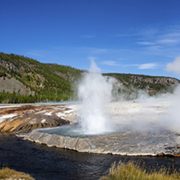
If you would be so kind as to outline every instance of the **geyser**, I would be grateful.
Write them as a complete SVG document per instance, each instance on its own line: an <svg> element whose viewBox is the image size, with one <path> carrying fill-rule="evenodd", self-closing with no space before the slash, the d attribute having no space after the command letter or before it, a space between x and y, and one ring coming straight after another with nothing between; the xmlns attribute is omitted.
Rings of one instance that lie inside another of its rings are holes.
<svg viewBox="0 0 180 180"><path fill-rule="evenodd" d="M80 138L95 136L93 135L105 134L110 133L115 131L114 124L110 119L109 114L109 106L112 98L111 95L113 83L113 80L108 78L104 76L102 76L101 71L97 66L93 60L91 60L91 64L89 72L85 73L83 78L78 88L78 96L80 103L81 101L80 110L77 111L79 115L77 124L59 127L44 129L39 130L39 132L45 132L51 134L56 134L64 136L75 137L82 137Z"/></svg>
<svg viewBox="0 0 180 180"><path fill-rule="evenodd" d="M111 100L112 83L108 82L106 77L102 76L101 71L96 65L92 58L91 61L90 72L86 73L80 85L79 84L78 95L79 98L82 102L82 107L80 115L79 124L81 128L82 133L85 134L99 134L106 133L112 131L112 126L110 122L108 121L110 120L108 116L108 107Z"/></svg>

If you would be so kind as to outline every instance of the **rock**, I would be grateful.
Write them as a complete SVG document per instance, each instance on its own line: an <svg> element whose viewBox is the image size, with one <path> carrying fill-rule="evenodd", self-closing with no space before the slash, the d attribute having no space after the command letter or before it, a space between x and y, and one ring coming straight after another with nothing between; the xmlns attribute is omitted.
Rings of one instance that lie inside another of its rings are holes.
<svg viewBox="0 0 180 180"><path fill-rule="evenodd" d="M135 156L152 155L150 156L170 155L175 156L180 154L180 148L176 145L180 142L176 142L176 138L180 136L168 131L154 133L146 132L141 133L128 131L129 132L125 132L113 134L108 134L85 138L77 137L73 138L71 137L54 134L49 134L44 132L40 132L37 130L33 130L30 134L18 135L19 137L23 137L24 140L28 140L34 142L46 144L48 146L55 146L61 148L65 148L75 150L79 152L99 153L106 154L113 154L120 155Z"/></svg>
<svg viewBox="0 0 180 180"><path fill-rule="evenodd" d="M71 117L67 115L69 115L73 116L73 110L71 113L69 108L68 108L64 105L57 106L45 105L41 106L37 105L23 105L19 107L14 107L10 106L5 108L2 107L0 110L0 119L2 119L0 122L0 132L15 133L15 134L20 133L26 133L31 131L34 129L41 128L58 126L70 124L70 121L67 119ZM58 112L61 112L61 117L59 116ZM69 112L69 113L66 114L66 112Z"/></svg>

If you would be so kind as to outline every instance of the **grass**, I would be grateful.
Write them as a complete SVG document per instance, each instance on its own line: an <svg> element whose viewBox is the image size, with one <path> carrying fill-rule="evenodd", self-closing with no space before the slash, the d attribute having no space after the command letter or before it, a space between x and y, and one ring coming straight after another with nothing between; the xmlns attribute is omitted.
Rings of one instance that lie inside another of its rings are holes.
<svg viewBox="0 0 180 180"><path fill-rule="evenodd" d="M16 180L14 179L19 180L36 180L33 178L29 175L22 172L20 172L7 168L2 168L0 171L0 180Z"/></svg>
<svg viewBox="0 0 180 180"><path fill-rule="evenodd" d="M174 170L175 171L171 172L167 169L163 167L159 168L161 169L157 171L155 170L151 170L151 172L147 173L145 169L141 168L140 165L136 164L132 163L134 162L129 162L126 164L119 162L118 166L114 163L111 167L107 176L103 176L100 180L179 180L180 178L180 174Z"/></svg>

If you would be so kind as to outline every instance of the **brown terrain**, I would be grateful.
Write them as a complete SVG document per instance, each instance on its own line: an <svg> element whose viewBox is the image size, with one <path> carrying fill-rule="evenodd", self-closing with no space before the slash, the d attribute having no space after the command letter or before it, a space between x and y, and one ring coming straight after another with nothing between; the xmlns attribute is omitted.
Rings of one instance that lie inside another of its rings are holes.
<svg viewBox="0 0 180 180"><path fill-rule="evenodd" d="M0 108L0 132L13 133L17 134L20 133L25 133L29 132L34 129L47 127L62 126L60 125L70 124L70 121L67 119L70 117L66 117L66 113L68 112L68 116L71 115L71 108L68 107L64 105L43 105L30 104L26 105L1 105Z"/></svg>

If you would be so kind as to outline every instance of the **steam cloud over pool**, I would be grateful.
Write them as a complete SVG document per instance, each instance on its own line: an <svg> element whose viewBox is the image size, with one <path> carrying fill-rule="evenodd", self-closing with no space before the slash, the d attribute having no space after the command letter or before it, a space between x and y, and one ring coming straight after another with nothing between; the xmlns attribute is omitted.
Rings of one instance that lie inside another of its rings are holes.
<svg viewBox="0 0 180 180"><path fill-rule="evenodd" d="M82 100L82 109L80 115L80 122L81 131L85 134L100 134L112 131L112 127L108 116L108 106L111 100L112 83L108 82L106 77L102 76L99 68L98 68L93 60L91 60L91 65L90 70L91 71L86 74L85 74L84 78L79 87L79 90L78 95L80 100Z"/></svg>
<svg viewBox="0 0 180 180"><path fill-rule="evenodd" d="M24 139L57 147L72 149L80 152L101 153L106 154L110 153L113 154L134 156L143 155L149 155L153 156L160 155L180 155L180 143L179 128L180 116L179 112L180 103L179 99L180 87L177 87L174 94L166 94L166 100L160 100L148 97L145 101L113 102L110 103L112 87L109 80L102 76L93 62L92 65L97 70L86 74L82 82L79 87L79 97L82 101L81 105L77 104L76 106L69 105L64 107L70 112L63 116L67 119L71 118L72 113L76 114L80 110L81 114L74 115L79 122L72 123L72 126L67 126L45 129L33 130L31 133L23 135ZM70 111L67 109L74 109L74 111Z"/></svg>

